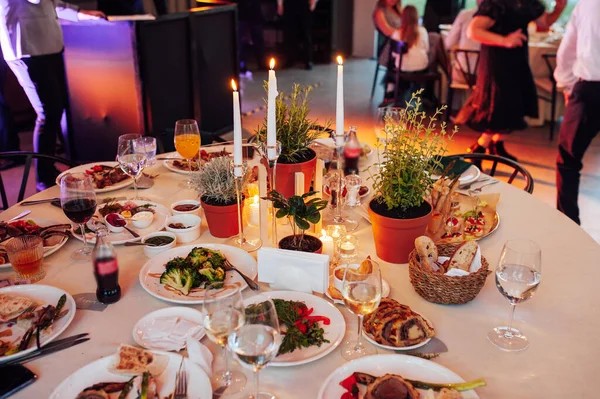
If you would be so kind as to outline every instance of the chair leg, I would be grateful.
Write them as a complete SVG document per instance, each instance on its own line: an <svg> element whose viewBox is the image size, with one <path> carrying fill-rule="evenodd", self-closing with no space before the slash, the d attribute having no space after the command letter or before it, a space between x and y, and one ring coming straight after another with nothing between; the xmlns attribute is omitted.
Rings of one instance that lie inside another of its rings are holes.
<svg viewBox="0 0 600 399"><path fill-rule="evenodd" d="M26 161L25 165L21 184L18 196L17 202L19 202L23 201L28 180L31 167L32 163L33 160L31 155L26 156Z"/></svg>
<svg viewBox="0 0 600 399"><path fill-rule="evenodd" d="M554 84L553 87L551 101L551 114L550 127L549 140L552 141L553 139L554 132L555 126L555 121L556 103L557 91L556 84Z"/></svg>
<svg viewBox="0 0 600 399"><path fill-rule="evenodd" d="M449 84L448 86L447 93L447 106L448 106L446 114L446 123L448 123L450 119L450 117L452 113L452 107L453 101L454 89L452 89Z"/></svg>
<svg viewBox="0 0 600 399"><path fill-rule="evenodd" d="M9 207L6 193L2 178L1 173L0 176L0 193L2 204L2 209L5 210Z"/></svg>
<svg viewBox="0 0 600 399"><path fill-rule="evenodd" d="M379 71L379 63L377 59L376 61L376 65L374 77L372 87L370 98L373 99L376 86L377 82L377 79Z"/></svg>

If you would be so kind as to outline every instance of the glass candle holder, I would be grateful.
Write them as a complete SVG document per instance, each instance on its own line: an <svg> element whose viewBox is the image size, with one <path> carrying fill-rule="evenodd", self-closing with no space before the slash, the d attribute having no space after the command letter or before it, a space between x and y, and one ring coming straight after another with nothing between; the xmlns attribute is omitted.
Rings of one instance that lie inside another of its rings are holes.
<svg viewBox="0 0 600 399"><path fill-rule="evenodd" d="M359 247L358 238L351 234L347 234L340 239L338 246L338 250L339 256L343 263L348 263L358 255Z"/></svg>

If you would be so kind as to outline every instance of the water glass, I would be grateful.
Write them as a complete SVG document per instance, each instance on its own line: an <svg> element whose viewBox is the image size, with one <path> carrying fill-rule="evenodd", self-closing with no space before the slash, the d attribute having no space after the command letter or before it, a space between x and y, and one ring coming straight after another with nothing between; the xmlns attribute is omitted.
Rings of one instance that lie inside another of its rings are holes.
<svg viewBox="0 0 600 399"><path fill-rule="evenodd" d="M376 138L384 145L386 145L388 140L386 130L386 125L391 124L398 123L400 118L400 113L403 108L395 107L379 107L377 112L375 124L375 129L374 127Z"/></svg>
<svg viewBox="0 0 600 399"><path fill-rule="evenodd" d="M9 260L17 275L17 281L27 281L33 284L41 279L46 275L42 268L44 251L42 238L38 236L28 235L11 238L6 244L6 249Z"/></svg>
<svg viewBox="0 0 600 399"><path fill-rule="evenodd" d="M139 199L137 187L137 179L141 174L146 163L147 155L143 138L140 134L126 134L120 136L118 140L118 148L117 159L123 172L133 178L133 180L135 195L134 199Z"/></svg>
<svg viewBox="0 0 600 399"><path fill-rule="evenodd" d="M529 299L534 295L541 280L541 248L533 241L525 239L508 240L503 248L495 274L496 285L501 294L509 301L511 308L508 326L496 326L487 336L490 342L499 348L506 351L518 351L525 350L529 345L528 339L517 329L513 327L513 319L516 305Z"/></svg>
<svg viewBox="0 0 600 399"><path fill-rule="evenodd" d="M157 147L156 138L149 136L143 136L140 140L144 147L146 154L146 162L145 166L150 167L154 165L156 161L155 162Z"/></svg>

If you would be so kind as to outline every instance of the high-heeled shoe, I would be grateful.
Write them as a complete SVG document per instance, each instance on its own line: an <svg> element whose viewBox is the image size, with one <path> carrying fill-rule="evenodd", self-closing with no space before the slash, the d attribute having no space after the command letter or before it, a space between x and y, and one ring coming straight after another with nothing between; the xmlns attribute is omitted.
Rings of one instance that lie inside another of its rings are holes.
<svg viewBox="0 0 600 399"><path fill-rule="evenodd" d="M475 142L471 147L467 148L467 153L478 154L485 154L486 152L486 148L482 146L477 142ZM481 170L482 166L482 164L481 160L470 160L471 163Z"/></svg>
<svg viewBox="0 0 600 399"><path fill-rule="evenodd" d="M504 146L504 141L496 141L498 142L493 142L491 143L489 148L490 152L490 154L501 156L512 160L516 162L517 162L517 158L511 154L507 152Z"/></svg>

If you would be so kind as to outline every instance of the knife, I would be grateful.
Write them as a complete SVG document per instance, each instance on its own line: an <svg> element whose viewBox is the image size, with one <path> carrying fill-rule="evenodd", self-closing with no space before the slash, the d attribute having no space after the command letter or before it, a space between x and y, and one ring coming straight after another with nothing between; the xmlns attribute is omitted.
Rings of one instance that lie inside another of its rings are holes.
<svg viewBox="0 0 600 399"><path fill-rule="evenodd" d="M52 198L39 200L25 201L20 203L19 205L22 206L34 205L48 203L56 202L60 202L60 198L56 197ZM124 196L120 197L112 197L101 199L102 203L107 203L107 202L124 200L128 199Z"/></svg>

